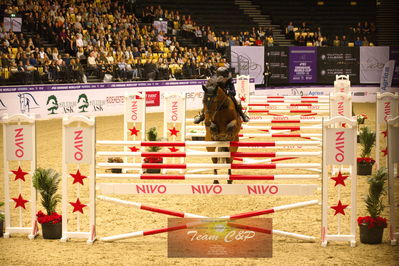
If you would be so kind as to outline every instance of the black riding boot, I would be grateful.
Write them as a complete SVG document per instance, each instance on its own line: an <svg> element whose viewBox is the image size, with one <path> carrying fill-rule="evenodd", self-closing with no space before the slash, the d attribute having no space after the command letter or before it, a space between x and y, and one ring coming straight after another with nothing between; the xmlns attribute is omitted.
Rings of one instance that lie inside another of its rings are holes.
<svg viewBox="0 0 399 266"><path fill-rule="evenodd" d="M194 124L198 124L203 121L204 121L205 117L203 109L202 109L200 113L199 115L198 113L198 115L194 117Z"/></svg>
<svg viewBox="0 0 399 266"><path fill-rule="evenodd" d="M235 105L235 107L237 111L240 115L244 123L245 122L249 122L249 120L250 120L248 116L243 112L241 104L239 104L234 96L231 96L231 98Z"/></svg>

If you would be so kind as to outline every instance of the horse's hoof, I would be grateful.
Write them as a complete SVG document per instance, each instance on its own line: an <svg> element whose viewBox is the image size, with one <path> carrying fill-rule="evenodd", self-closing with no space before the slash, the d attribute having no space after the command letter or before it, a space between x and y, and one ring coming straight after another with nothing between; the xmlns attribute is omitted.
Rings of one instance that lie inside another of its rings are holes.
<svg viewBox="0 0 399 266"><path fill-rule="evenodd" d="M227 184L232 184L233 182L233 180L227 180Z"/></svg>
<svg viewBox="0 0 399 266"><path fill-rule="evenodd" d="M219 184L219 181L218 180L214 180L213 183L214 184Z"/></svg>

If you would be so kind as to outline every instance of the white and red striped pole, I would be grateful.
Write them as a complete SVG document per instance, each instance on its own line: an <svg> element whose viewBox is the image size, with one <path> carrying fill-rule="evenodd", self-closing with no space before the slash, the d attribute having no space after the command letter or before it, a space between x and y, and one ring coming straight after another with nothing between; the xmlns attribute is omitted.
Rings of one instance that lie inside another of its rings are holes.
<svg viewBox="0 0 399 266"><path fill-rule="evenodd" d="M253 217L262 215L269 214L280 211L298 208L313 205L318 204L318 200L312 200L310 201L302 202L274 207L274 208L257 211L249 212L226 216L218 217L221 219L239 219ZM209 218L206 216L202 216L194 214L181 212L177 212L144 205L140 203L132 202L113 198L104 196L98 196L98 198L104 200L126 205L133 206L143 210L165 214L183 218ZM197 225L204 223L205 222L195 222L191 223L187 223L183 225L158 229L143 231L139 231L130 233L122 234L106 237L101 238L102 241L112 241L141 236L144 236L157 234L179 230L188 228ZM286 232L278 230L272 230L272 234L282 235L291 237L307 241L314 242L315 238L313 237L299 234Z"/></svg>

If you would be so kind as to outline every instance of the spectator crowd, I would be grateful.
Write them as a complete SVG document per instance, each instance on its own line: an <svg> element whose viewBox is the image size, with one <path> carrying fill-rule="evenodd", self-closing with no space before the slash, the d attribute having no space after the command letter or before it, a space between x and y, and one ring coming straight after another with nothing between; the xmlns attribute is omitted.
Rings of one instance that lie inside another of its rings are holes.
<svg viewBox="0 0 399 266"><path fill-rule="evenodd" d="M202 78L211 77L219 66L229 67L226 57L229 46L239 45L274 46L273 28L255 28L235 35L228 32L217 33L208 25L198 25L189 14L179 14L179 11L163 9L159 6L136 7L133 1L97 0L90 1L84 0L11 0L0 9L5 17L15 14L23 19L23 33L5 29L5 24L0 24L0 82L8 79L26 84L41 83L86 82L89 77L106 81L152 80ZM321 32L321 28L311 31L305 22L298 28L291 23L286 28L286 37L294 39L298 45L305 45L310 42L316 46L332 45L337 46L346 46L345 36L338 37L330 44ZM360 43L355 41L355 45L365 45L370 44L366 38L376 31L374 24L363 23L351 28L355 37L360 39ZM191 39L195 44L192 48L180 45L179 38Z"/></svg>

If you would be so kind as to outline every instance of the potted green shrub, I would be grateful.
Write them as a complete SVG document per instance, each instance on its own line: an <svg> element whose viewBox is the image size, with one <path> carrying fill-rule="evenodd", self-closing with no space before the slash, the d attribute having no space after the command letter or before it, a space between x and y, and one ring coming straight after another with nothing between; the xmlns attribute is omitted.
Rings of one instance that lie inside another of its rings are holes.
<svg viewBox="0 0 399 266"><path fill-rule="evenodd" d="M158 141L158 135L157 131L155 127L151 127L147 132L147 140L150 141ZM163 162L163 158L158 156L148 156L150 157L145 157L144 160L145 163L161 163ZM161 147L157 146L150 146L145 149L149 152L157 152L161 150ZM146 169L145 173L160 173L160 169Z"/></svg>
<svg viewBox="0 0 399 266"><path fill-rule="evenodd" d="M109 157L108 159L108 163L123 163L123 159L119 157ZM112 173L122 173L122 168L112 168L110 169Z"/></svg>
<svg viewBox="0 0 399 266"><path fill-rule="evenodd" d="M1 211L0 213L0 237L3 237L4 223L4 215ZM4 205L4 202L0 202L0 207Z"/></svg>
<svg viewBox="0 0 399 266"><path fill-rule="evenodd" d="M54 169L48 168L50 169L37 168L33 175L33 185L40 194L41 196L41 203L47 214L44 214L41 210L37 214L37 220L42 226L43 239L60 239L62 235L62 216L56 212L56 205L60 202L61 198L59 194L56 194L60 180L61 182L60 175Z"/></svg>
<svg viewBox="0 0 399 266"><path fill-rule="evenodd" d="M360 139L360 144L362 147L361 155L357 159L357 174L360 175L371 175L372 171L372 167L375 162L375 160L374 159L370 157L372 149L375 144L375 139L376 135L374 131L373 133L369 128L365 126L360 129L359 137Z"/></svg>
<svg viewBox="0 0 399 266"><path fill-rule="evenodd" d="M371 244L376 244L381 243L382 239L383 231L387 226L387 219L380 217L380 215L384 208L382 197L385 193L385 183L387 179L387 173L386 168L380 168L373 176L368 179L369 188L369 192L365 200L366 206L369 216L361 217L358 218L358 223L360 230L360 239L362 243Z"/></svg>
<svg viewBox="0 0 399 266"><path fill-rule="evenodd" d="M357 143L360 143L360 138L359 133L360 125L364 125L365 121L368 117L366 114L360 114L356 116L357 122Z"/></svg>

